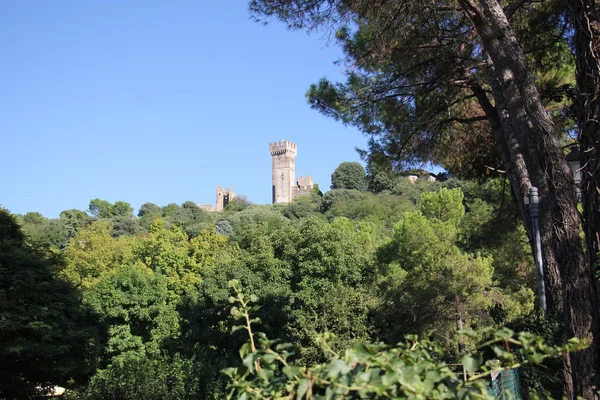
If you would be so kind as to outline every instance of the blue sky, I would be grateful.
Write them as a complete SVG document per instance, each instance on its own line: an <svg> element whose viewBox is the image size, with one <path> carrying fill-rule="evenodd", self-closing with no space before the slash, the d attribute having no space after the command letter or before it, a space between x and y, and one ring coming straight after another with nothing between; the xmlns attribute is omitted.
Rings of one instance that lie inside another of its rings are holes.
<svg viewBox="0 0 600 400"><path fill-rule="evenodd" d="M341 68L333 63L342 54L321 36L290 30L276 21L266 26L250 21L246 1L199 1L129 0L124 2L97 0L17 1L0 3L0 141L3 150L0 159L0 204L16 214L35 210L51 218L68 208L86 209L91 198L129 201L136 209L146 201L163 205L191 200L197 203L214 203L216 185L230 186L256 204L271 203L271 162L267 144L284 138L297 143L299 153L296 160L296 176L310 174L322 188L329 188L331 172L343 161L359 161L355 147L363 147L367 141L360 132L325 117L308 107L304 94L310 85L323 77L335 80L342 79Z"/></svg>

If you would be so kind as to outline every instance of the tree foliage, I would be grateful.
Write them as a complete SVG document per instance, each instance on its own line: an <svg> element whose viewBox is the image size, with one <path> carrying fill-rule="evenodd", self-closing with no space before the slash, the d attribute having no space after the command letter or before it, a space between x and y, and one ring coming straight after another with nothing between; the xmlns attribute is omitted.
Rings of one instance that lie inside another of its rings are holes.
<svg viewBox="0 0 600 400"><path fill-rule="evenodd" d="M163 207L145 205L139 217L115 216L90 220L73 209L55 221L60 227L68 220L77 232L62 249L41 248L58 261L54 273L74 285L85 306L95 312L107 338L89 381L70 387L68 397L75 399L192 398L226 398L226 378L218 372L228 366L239 366L238 351L246 339L240 331L230 336L229 281L235 278L260 298L256 317L261 319L263 331L271 337L279 337L293 346L295 352L287 359L292 363L309 367L329 364L331 355L364 344L368 349L376 343L396 344L406 334L418 334L437 339L445 361L456 364L486 336L486 327L520 323L532 308L533 267L513 203L503 201L503 184L500 179L484 185L452 179L443 183L410 184L407 178L396 174L391 182L398 191L364 192L353 189L333 189L322 196L316 191L287 205L251 205L239 211L230 209L220 213L206 213L191 202ZM20 222L32 230L50 220L32 213ZM459 324L474 331L472 336L462 338ZM535 378L533 387L544 388L542 378ZM546 377L535 368L528 376ZM51 382L62 382L53 375Z"/></svg>
<svg viewBox="0 0 600 400"><path fill-rule="evenodd" d="M506 4L493 0L436 1L426 5L416 1L400 2L393 1L251 0L250 8L256 18L265 21L278 18L290 27L310 30L325 30L337 39L344 52L347 78L345 83L332 83L324 79L310 88L308 98L314 108L345 123L355 125L369 136L368 163L386 163L393 172L428 160L440 163L456 175L482 177L485 171L502 171L508 177L516 205L527 232L532 238L532 225L523 200L531 186L538 188L550 201L542 208L540 223L545 273L544 277L550 312L563 319L563 340L571 336L591 339L599 335L600 318L594 278L599 228L596 206L587 207L585 224L588 263L580 240L581 224L573 189L574 182L561 146L566 133L558 129L570 124L553 120L552 103L569 103L552 97L562 90L544 90L545 81L554 81L549 86L570 84L558 78L573 65L569 47L569 37L575 35L579 57L578 76L584 107L580 106L579 120L587 147L583 160L588 172L586 204L597 204L598 192L594 183L598 170L588 154L597 154L597 118L592 117L600 101L586 97L598 91L598 63L594 53L598 6L593 1L588 3L515 1ZM592 398L600 364L597 337L588 350L567 357L563 371L567 398L579 394ZM578 34L568 24L565 11L575 16Z"/></svg>
<svg viewBox="0 0 600 400"><path fill-rule="evenodd" d="M4 210L0 210L0 398L28 398L55 385L68 386L85 380L93 371L101 339L96 315L83 305L72 286L56 277L54 272L58 266L55 260L43 257L26 244L24 236L14 217Z"/></svg>
<svg viewBox="0 0 600 400"><path fill-rule="evenodd" d="M539 364L549 357L558 358L569 352L580 350L587 345L575 339L564 346L548 346L541 337L525 332L517 334L507 329L488 332L489 340L479 347L480 352L487 350L495 356L485 360L480 353L464 355L461 365L466 376L461 379L458 371L443 361L443 348L436 343L413 335L393 347L382 345L358 345L342 354L331 351L328 362L307 367L294 364L291 360L290 344L268 339L265 334L252 328L261 321L251 317L258 307L250 305L258 300L255 295L245 296L236 280L230 282L234 292L229 301L233 304L231 314L242 324L233 327L233 331L243 329L249 338L239 350L241 365L222 371L230 379L228 399L267 399L276 398L319 399L393 398L397 399L496 398L488 392L484 378L494 373L524 365Z"/></svg>
<svg viewBox="0 0 600 400"><path fill-rule="evenodd" d="M367 186L364 167L359 162L343 162L336 168L331 177L331 189L353 189L361 191L366 191Z"/></svg>

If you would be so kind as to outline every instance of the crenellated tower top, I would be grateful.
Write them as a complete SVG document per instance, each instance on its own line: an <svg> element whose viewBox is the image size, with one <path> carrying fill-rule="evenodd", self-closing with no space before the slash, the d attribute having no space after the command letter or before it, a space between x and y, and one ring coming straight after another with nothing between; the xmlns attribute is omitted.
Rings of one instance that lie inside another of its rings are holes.
<svg viewBox="0 0 600 400"><path fill-rule="evenodd" d="M275 156L290 153L295 156L297 153L297 145L291 141L285 140L269 143L270 155Z"/></svg>

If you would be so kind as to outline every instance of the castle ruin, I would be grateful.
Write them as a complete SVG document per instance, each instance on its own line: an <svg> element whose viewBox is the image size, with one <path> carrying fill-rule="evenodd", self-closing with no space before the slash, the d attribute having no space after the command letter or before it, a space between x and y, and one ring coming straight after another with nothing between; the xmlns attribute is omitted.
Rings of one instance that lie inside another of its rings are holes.
<svg viewBox="0 0 600 400"><path fill-rule="evenodd" d="M235 195L231 186L227 189L222 188L217 185L216 194L216 211L219 212L224 210L229 203L235 196Z"/></svg>
<svg viewBox="0 0 600 400"><path fill-rule="evenodd" d="M297 145L287 140L284 140L276 142L270 143L269 148L272 159L272 203L290 203L295 198L304 195L309 194L314 186L312 176L301 176L296 181L295 174L295 158L297 154ZM229 203L235 196L232 187L226 189L217 185L216 190L216 205L208 204L197 204L198 207L207 212L220 212L224 210Z"/></svg>
<svg viewBox="0 0 600 400"><path fill-rule="evenodd" d="M225 189L217 185L216 190L216 205L208 204L198 204L197 206L203 210L209 212L222 212L229 203L235 196L235 195L231 186L227 189Z"/></svg>
<svg viewBox="0 0 600 400"><path fill-rule="evenodd" d="M270 143L269 148L272 159L272 201L274 204L279 203L289 203L296 197L303 195L308 194L313 187L313 181L310 176L300 177L296 182L295 175L295 158L297 154L297 145L287 140L283 140L276 142Z"/></svg>

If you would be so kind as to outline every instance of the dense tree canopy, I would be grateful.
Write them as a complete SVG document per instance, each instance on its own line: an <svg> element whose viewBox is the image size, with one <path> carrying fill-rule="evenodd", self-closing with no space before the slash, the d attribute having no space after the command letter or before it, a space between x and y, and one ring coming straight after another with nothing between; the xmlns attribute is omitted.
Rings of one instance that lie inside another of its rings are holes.
<svg viewBox="0 0 600 400"><path fill-rule="evenodd" d="M278 18L293 28L324 30L336 38L344 50L348 81L341 84L322 81L310 88L308 98L313 107L346 123L356 125L371 138L366 156L370 164L384 162L392 170L423 161L440 162L457 175L482 177L484 171L502 171L508 178L523 223L531 238L531 222L523 199L531 186L536 186L549 201L543 206L540 222L546 286L551 312L562 321L564 340L571 336L593 339L594 344L590 349L567 360L564 369L565 395L571 399L578 393L591 398L600 366L598 351L600 318L594 276L599 226L596 207L587 208L585 225L589 258L586 264L580 238L580 218L573 189L574 181L564 157L562 144L567 132L559 130L569 126L563 114L551 111L558 104L569 105L559 94L571 93L573 59L568 44L574 31L565 15L571 13L584 36L576 35L579 53L578 62L580 93L587 96L598 91L598 64L592 49L597 47L595 38L598 6L593 0L586 8L579 4L564 9L566 3L517 1L504 4L494 0L436 1L432 3L358 0L308 1L252 0L249 5L256 18L266 21ZM597 204L598 194L594 181L599 173L586 155L584 169L589 172L587 204ZM580 117L581 137L594 137L597 125ZM584 115L596 115L598 99L586 102ZM588 140L588 154L596 154L597 139Z"/></svg>
<svg viewBox="0 0 600 400"><path fill-rule="evenodd" d="M56 260L45 257L29 246L16 220L5 209L0 210L0 397L8 399L17 398L31 398L39 389L46 390L56 385L68 386L76 382L82 382L94 371L95 357L100 350L100 325L95 314L83 305L72 286L54 276L53 272L59 267Z"/></svg>
<svg viewBox="0 0 600 400"><path fill-rule="evenodd" d="M218 371L239 364L239 350L246 338L241 332L231 333L229 280L237 279L248 292L259 296L261 329L270 336L283 339L295 349L289 361L308 366L328 361L331 355L362 343L397 343L406 334L421 334L437 339L445 351L444 361L456 362L485 338L487 328L509 323L531 326L529 318L533 305L534 271L524 229L520 226L515 205L506 199L506 181L500 178L480 186L477 182L459 181L411 183L406 177L390 175L390 188L380 191L361 191L354 189L334 189L321 196L317 190L286 205L251 205L209 214L190 202L162 207L146 203L136 217L127 215L89 218L72 209L55 221L34 213L20 218L25 233L38 235L22 238L61 261L50 271L52 278L64 285L75 287L82 306L97 316L97 325L105 338L89 370L90 380L64 383L61 375L49 370L48 384L67 385L71 399L224 398L227 378ZM46 240L37 228L51 221L71 228L73 233L62 233L63 247L41 246ZM551 368L522 376L525 381L535 376L532 387L543 393L543 381L557 370ZM458 335L461 328L474 330L469 339Z"/></svg>

